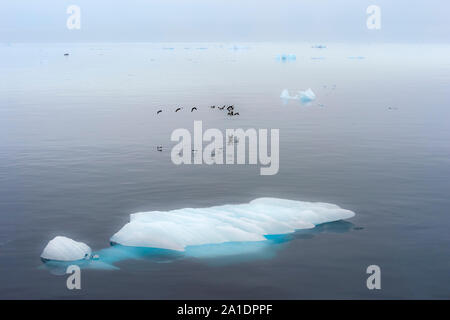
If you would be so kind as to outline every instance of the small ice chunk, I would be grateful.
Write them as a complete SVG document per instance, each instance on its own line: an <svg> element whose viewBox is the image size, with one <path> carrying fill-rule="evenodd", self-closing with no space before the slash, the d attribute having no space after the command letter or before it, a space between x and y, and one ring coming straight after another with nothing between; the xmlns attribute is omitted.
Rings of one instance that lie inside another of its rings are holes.
<svg viewBox="0 0 450 320"><path fill-rule="evenodd" d="M290 97L290 95L287 89L284 89L281 94L280 97L280 98L285 99L289 99Z"/></svg>
<svg viewBox="0 0 450 320"><path fill-rule="evenodd" d="M316 96L314 92L313 92L311 88L306 89L308 90L303 91L299 91L299 93L300 101L304 103L309 102L315 100Z"/></svg>
<svg viewBox="0 0 450 320"><path fill-rule="evenodd" d="M296 59L296 55L292 53L288 54L282 53L284 54L281 54L277 56L277 60L280 60L284 62L291 61L295 61Z"/></svg>
<svg viewBox="0 0 450 320"><path fill-rule="evenodd" d="M281 94L280 97L281 99L288 100L298 99L298 98L297 94L296 96L292 96L290 95L288 90L286 89L284 89Z"/></svg>
<svg viewBox="0 0 450 320"><path fill-rule="evenodd" d="M291 97L288 90L286 89L284 89L281 94L280 97L280 98L285 99L290 99Z"/></svg>
<svg viewBox="0 0 450 320"><path fill-rule="evenodd" d="M73 261L85 259L89 259L92 251L90 247L84 243L75 241L69 238L62 236L57 236L50 241L44 249L40 257L45 260L64 261Z"/></svg>

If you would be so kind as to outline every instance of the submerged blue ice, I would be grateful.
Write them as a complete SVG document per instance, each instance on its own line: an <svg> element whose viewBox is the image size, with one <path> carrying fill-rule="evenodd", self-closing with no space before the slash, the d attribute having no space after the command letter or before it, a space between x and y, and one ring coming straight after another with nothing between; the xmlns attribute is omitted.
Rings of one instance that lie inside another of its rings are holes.
<svg viewBox="0 0 450 320"><path fill-rule="evenodd" d="M157 263L166 263L186 257L201 258L211 258L226 257L227 264L234 259L264 259L272 257L277 249L285 242L289 240L294 232L301 229L307 234L312 230L319 232L328 222L350 224L340 220L354 217L354 212L329 203L295 201L275 198L259 198L245 204L234 204L202 208L186 208L169 211L140 212L130 215L130 221L111 237L111 247L94 252L85 244L63 237L57 237L49 242L42 255L46 262L45 267L54 272L63 274L66 267L73 263L85 268L109 270L119 269L114 264L124 260L147 259Z"/></svg>

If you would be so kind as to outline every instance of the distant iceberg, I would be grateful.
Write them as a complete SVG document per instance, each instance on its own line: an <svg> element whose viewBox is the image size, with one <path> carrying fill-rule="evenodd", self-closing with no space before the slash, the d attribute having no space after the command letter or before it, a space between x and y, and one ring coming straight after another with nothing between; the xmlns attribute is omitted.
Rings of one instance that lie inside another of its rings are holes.
<svg viewBox="0 0 450 320"><path fill-rule="evenodd" d="M313 228L317 225L329 222L350 218L354 216L354 212L341 208L337 205L325 203L296 201L274 198L260 198L245 204L236 204L217 206L205 208L186 208L164 212L160 211L142 212L129 215L131 220L110 238L111 243L134 247L147 247L183 251L189 246L195 246L209 244L217 244L231 242L251 242L268 240L265 236L292 233L296 230Z"/></svg>
<svg viewBox="0 0 450 320"><path fill-rule="evenodd" d="M288 90L286 89L284 89L281 94L280 97L282 99L287 100L298 99L298 98L297 94L296 96L292 96L290 95Z"/></svg>
<svg viewBox="0 0 450 320"><path fill-rule="evenodd" d="M296 55L291 53L292 54L283 54L277 55L277 60L284 62L293 61L297 60L296 59Z"/></svg>
<svg viewBox="0 0 450 320"><path fill-rule="evenodd" d="M69 238L62 236L57 236L49 242L42 252L41 257L43 260L60 261L74 261L86 259L90 258L92 252L90 247L84 243L75 241Z"/></svg>
<svg viewBox="0 0 450 320"><path fill-rule="evenodd" d="M295 96L290 95L288 90L286 89L283 90L280 95L280 98L287 102L287 100L299 100L303 103L311 102L312 101L316 99L316 95L315 94L310 87L307 90L298 92L298 95L293 95Z"/></svg>
<svg viewBox="0 0 450 320"><path fill-rule="evenodd" d="M309 89L308 89L304 91L299 91L299 95L301 102L306 103L312 101L316 99L316 95L315 94L310 87Z"/></svg>

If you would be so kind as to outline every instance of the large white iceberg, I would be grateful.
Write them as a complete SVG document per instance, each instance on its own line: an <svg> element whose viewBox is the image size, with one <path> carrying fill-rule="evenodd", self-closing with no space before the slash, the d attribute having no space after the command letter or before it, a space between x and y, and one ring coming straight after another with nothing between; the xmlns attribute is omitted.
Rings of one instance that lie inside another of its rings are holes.
<svg viewBox="0 0 450 320"><path fill-rule="evenodd" d="M234 242L261 241L266 240L265 235L286 234L299 229L308 229L320 224L354 217L354 212L341 208L337 205L325 203L296 201L274 198L260 198L245 204L216 206L205 208L187 208L169 211L156 211L135 213L130 215L130 221L111 237L111 242L127 246L161 248L182 251L188 246Z"/></svg>
<svg viewBox="0 0 450 320"><path fill-rule="evenodd" d="M62 236L57 236L50 241L44 249L40 257L45 260L64 261L73 261L85 259L90 257L92 252L90 247L84 243L75 241L69 238Z"/></svg>

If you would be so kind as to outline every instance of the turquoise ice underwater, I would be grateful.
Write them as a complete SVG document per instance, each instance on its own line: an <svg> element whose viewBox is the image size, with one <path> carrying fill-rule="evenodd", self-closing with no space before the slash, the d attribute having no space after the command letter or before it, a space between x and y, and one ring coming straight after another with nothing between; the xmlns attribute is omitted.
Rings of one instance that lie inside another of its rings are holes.
<svg viewBox="0 0 450 320"><path fill-rule="evenodd" d="M218 206L207 208L188 208L163 212L156 211L131 214L129 222L111 237L110 241L113 247L93 253L87 245L62 237L56 237L47 244L40 257L46 262L52 261L51 266L57 266L60 261L64 267L69 261L77 261L81 266L97 268L113 268L110 264L125 259L164 255L177 255L172 251L185 252L186 256L205 257L211 257L249 254L253 252L260 252L270 244L287 241L287 237L282 235L293 233L297 230L314 228L318 225L350 218L354 216L353 212L328 203L314 203L272 198L261 198L254 200L247 204Z"/></svg>

